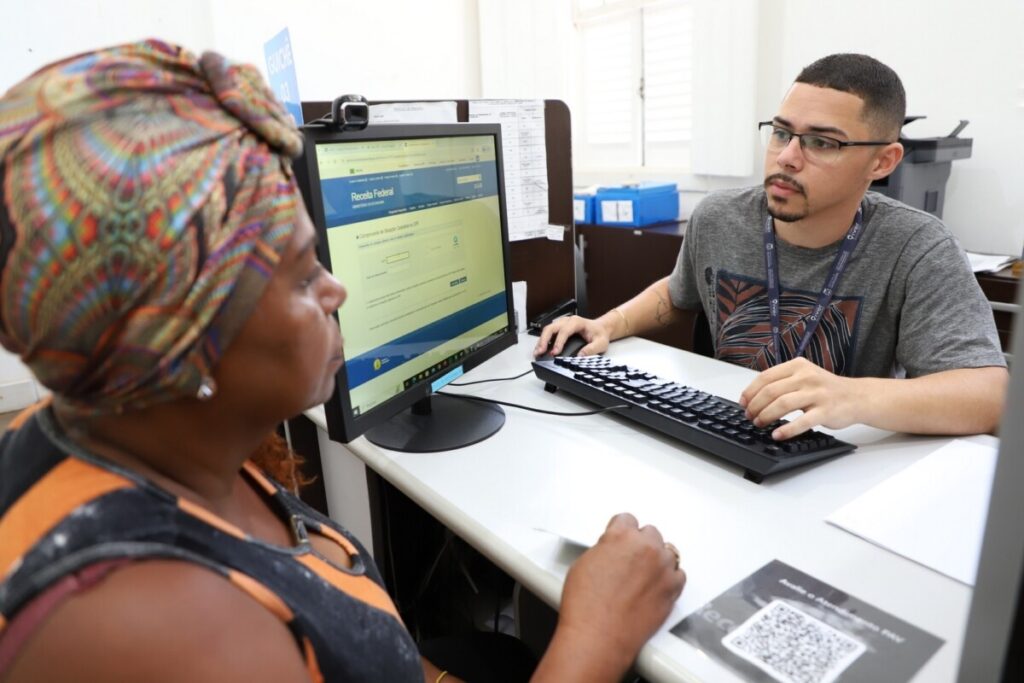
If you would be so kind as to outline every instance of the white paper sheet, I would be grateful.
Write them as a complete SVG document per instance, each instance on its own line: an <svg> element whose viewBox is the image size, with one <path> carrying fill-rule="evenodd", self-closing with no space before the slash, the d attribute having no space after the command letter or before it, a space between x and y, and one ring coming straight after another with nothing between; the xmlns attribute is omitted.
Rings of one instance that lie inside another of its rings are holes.
<svg viewBox="0 0 1024 683"><path fill-rule="evenodd" d="M457 110L455 101L442 101L440 102L406 102L374 104L369 107L370 113L370 124L419 123L457 123Z"/></svg>
<svg viewBox="0 0 1024 683"><path fill-rule="evenodd" d="M960 440L954 440L871 489L829 516L826 521L871 542L968 585L974 585L997 455L996 446Z"/></svg>
<svg viewBox="0 0 1024 683"><path fill-rule="evenodd" d="M526 332L527 326L526 314L527 306L527 281L516 281L512 282L513 302L517 332L522 333Z"/></svg>
<svg viewBox="0 0 1024 683"><path fill-rule="evenodd" d="M543 532L557 536L567 543L582 548L589 548L596 544L600 538L606 527L607 523L599 527L595 525L588 526L584 524L575 525L570 528L563 525L558 531L538 526L532 527L537 531Z"/></svg>
<svg viewBox="0 0 1024 683"><path fill-rule="evenodd" d="M982 272L995 272L1002 269L1011 264L1016 260L1014 256L985 254L970 252L966 252L973 272L977 273Z"/></svg>
<svg viewBox="0 0 1024 683"><path fill-rule="evenodd" d="M469 104L469 122L474 123L500 123L502 127L504 174L510 241L545 237L552 239L561 238L562 227L555 233L548 222L548 187L545 137L544 104L543 100L471 100Z"/></svg>

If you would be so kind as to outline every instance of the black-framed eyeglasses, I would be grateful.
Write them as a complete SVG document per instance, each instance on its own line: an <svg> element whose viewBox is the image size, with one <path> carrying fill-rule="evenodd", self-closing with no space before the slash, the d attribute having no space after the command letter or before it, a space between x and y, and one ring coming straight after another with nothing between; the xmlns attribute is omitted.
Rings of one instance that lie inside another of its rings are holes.
<svg viewBox="0 0 1024 683"><path fill-rule="evenodd" d="M825 163L829 163L835 161L844 147L867 146L881 146L892 144L892 141L844 141L824 135L813 133L796 133L780 126L771 121L764 121L757 124L765 146L769 151L780 152L788 146L794 137L799 139L799 143L802 151L805 155L813 160Z"/></svg>

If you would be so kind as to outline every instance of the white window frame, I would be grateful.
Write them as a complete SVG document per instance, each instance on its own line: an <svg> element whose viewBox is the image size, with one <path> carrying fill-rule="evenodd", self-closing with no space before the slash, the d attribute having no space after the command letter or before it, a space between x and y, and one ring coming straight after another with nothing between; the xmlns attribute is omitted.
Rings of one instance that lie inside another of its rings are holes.
<svg viewBox="0 0 1024 683"><path fill-rule="evenodd" d="M582 176L677 177L699 175L749 177L754 171L754 158L757 147L755 125L757 31L757 0L573 0L573 18L577 44L575 68L578 77L574 116L574 170ZM643 12L674 7L689 7L692 20L690 70L690 131L688 139L670 144L643 141L643 102L641 95L643 35L642 28ZM585 30L602 22L622 21L623 17L634 17L634 91L618 112L610 112L611 103L599 102L588 91L587 80L595 78L593 62L587 64ZM627 119L630 125L629 141L616 145L592 145L588 140L588 129L595 124L620 125Z"/></svg>
<svg viewBox="0 0 1024 683"><path fill-rule="evenodd" d="M677 173L689 171L692 112L692 89L684 95L691 101L682 103L675 113L685 120L671 132L672 142L652 142L647 139L648 119L656 102L649 97L651 78L648 49L650 44L645 39L646 22L660 11L669 10L692 23L692 0L574 0L574 26L577 32L577 62L579 75L578 114L575 126L575 166L586 171L627 170ZM692 39L685 29L683 39L688 42L681 57L685 85L692 88ZM606 73L611 81L611 89L605 78Z"/></svg>

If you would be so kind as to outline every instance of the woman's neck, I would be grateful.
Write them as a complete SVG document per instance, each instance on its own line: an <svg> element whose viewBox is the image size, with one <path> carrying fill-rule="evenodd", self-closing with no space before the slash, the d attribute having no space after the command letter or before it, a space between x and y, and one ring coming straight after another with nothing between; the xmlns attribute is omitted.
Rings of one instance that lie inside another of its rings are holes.
<svg viewBox="0 0 1024 683"><path fill-rule="evenodd" d="M81 418L55 404L54 412L63 431L75 444L139 473L175 494L192 500L218 514L230 517L231 508L237 501L240 469L274 426L262 430L238 427L237 420L216 419L216 411L204 410L205 404L191 405L166 404L126 414Z"/></svg>

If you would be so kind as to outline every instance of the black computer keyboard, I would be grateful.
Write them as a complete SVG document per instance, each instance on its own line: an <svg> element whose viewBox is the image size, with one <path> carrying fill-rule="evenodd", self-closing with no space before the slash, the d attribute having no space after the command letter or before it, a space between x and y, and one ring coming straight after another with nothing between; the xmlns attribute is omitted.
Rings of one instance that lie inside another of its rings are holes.
<svg viewBox="0 0 1024 683"><path fill-rule="evenodd" d="M657 377L645 371L619 364L606 356L560 357L534 361L533 366L536 376L545 382L547 391L561 389L601 407L625 406L613 412L743 467L747 479L759 483L767 476L798 466L855 450L856 446L839 440L830 435L812 430L785 441L773 441L770 433L785 421L759 428L747 419L743 409L734 402Z"/></svg>

